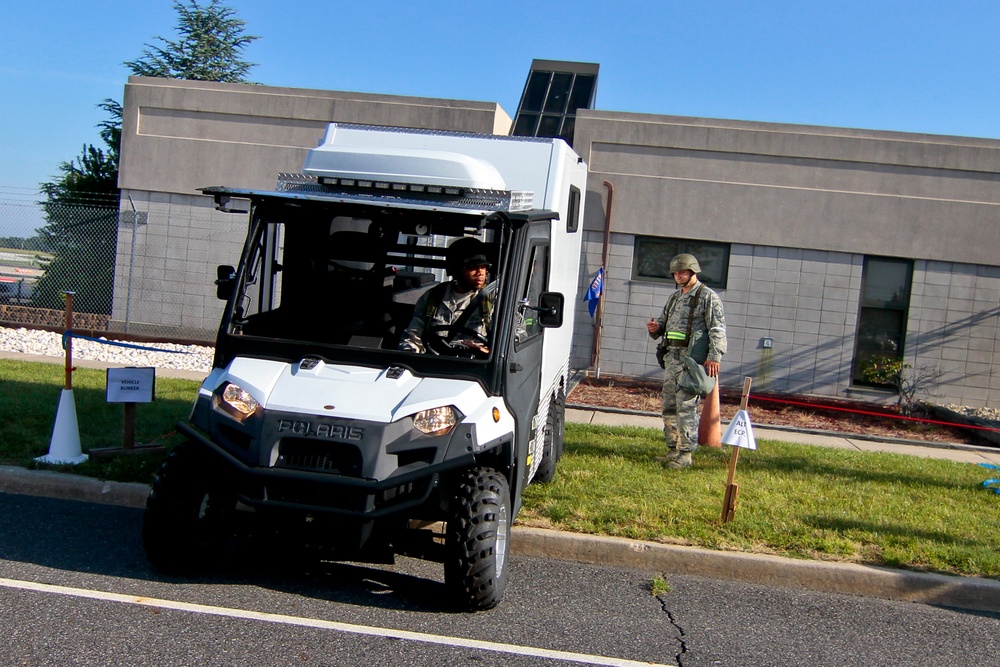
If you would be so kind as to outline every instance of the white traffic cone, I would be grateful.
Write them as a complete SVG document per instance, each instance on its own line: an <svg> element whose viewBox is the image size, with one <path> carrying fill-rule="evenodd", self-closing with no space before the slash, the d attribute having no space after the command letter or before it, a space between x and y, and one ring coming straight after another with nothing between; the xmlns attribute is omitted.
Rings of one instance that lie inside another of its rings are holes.
<svg viewBox="0 0 1000 667"><path fill-rule="evenodd" d="M88 456L82 453L79 435L77 419L72 389L62 389L50 443L49 454L34 459L39 462L51 464L63 464L76 465L87 460Z"/></svg>

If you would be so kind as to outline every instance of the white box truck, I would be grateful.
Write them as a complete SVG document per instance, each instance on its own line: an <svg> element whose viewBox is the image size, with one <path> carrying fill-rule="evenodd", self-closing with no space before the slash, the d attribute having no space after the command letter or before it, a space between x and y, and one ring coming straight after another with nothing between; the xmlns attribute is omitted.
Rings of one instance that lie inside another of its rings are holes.
<svg viewBox="0 0 1000 667"><path fill-rule="evenodd" d="M324 559L385 562L401 553L443 562L445 585L465 610L489 609L500 602L508 576L509 532L528 482L551 480L562 449L564 409L579 271L586 164L561 140L331 124L319 146L309 152L301 175L281 175L275 191L217 187L204 188L220 210L249 214L245 247L237 266L218 266L217 295L226 301L217 340L214 367L201 386L189 420L177 425L187 440L172 450L155 478L144 518L143 542L150 561L163 571L189 571L217 553L240 525L282 540L293 538L318 547ZM400 347L419 296L447 278L448 247L465 237L478 239L491 267L482 295L489 301L488 330L476 332L458 322L434 331L435 344L421 354Z"/></svg>

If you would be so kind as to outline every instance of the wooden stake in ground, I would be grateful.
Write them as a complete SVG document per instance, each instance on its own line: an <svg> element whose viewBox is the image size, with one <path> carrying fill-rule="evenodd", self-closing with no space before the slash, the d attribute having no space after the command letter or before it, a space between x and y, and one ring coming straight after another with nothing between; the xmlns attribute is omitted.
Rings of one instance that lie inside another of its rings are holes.
<svg viewBox="0 0 1000 667"><path fill-rule="evenodd" d="M73 316L73 300L74 292L70 291L63 292L65 299L65 327L63 340L65 349L65 375L64 390L72 390L72 373L75 369L72 365L72 338Z"/></svg>
<svg viewBox="0 0 1000 667"><path fill-rule="evenodd" d="M738 486L735 482L735 475L740 449L745 448L756 449L748 413L746 412L752 379L746 376L741 399L740 410L730 423L722 442L731 446L731 451L728 470L728 475L721 516L721 523L727 523L734 518L738 493Z"/></svg>
<svg viewBox="0 0 1000 667"><path fill-rule="evenodd" d="M714 387L702 402L702 410L699 423L698 437L699 445L714 448L721 448L721 414L719 392L719 384L717 380Z"/></svg>

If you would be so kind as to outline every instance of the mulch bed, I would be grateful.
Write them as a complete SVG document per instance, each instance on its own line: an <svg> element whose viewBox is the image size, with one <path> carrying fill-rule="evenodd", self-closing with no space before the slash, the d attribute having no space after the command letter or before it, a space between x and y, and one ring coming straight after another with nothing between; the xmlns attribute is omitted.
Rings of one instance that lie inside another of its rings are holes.
<svg viewBox="0 0 1000 667"><path fill-rule="evenodd" d="M894 408L861 402L822 397L755 393L751 391L748 404L748 411L755 425L793 427L814 430L901 439L981 445L993 445L973 431L957 424L953 426L928 422L941 421L941 417L922 412L910 416L927 422L906 419ZM639 411L656 414L660 413L660 384L654 381L605 376L599 379L591 377L583 378L567 397L570 404ZM731 419L739 409L741 397L738 392L723 390L720 394L720 405L723 421Z"/></svg>

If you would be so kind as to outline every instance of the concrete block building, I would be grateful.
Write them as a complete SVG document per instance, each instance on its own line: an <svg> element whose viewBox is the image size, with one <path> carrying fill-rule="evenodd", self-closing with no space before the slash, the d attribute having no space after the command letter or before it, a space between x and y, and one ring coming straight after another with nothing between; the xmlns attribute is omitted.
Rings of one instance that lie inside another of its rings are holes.
<svg viewBox="0 0 1000 667"><path fill-rule="evenodd" d="M882 401L893 397L863 380L864 363L874 356L897 357L936 376L928 391L935 402L1000 407L1000 257L996 247L1000 193L1000 141L983 139L614 112L580 109L575 116L574 148L590 166L584 226L585 256L580 268L581 294L603 261L607 273L600 330L581 301L577 309L573 366L628 376L657 377L660 372L643 324L660 311L674 287L666 265L677 252L694 252L704 267L703 279L719 292L725 302L730 344L722 368L723 385L738 387L750 375L757 390ZM331 121L507 134L512 120L498 104L132 77L126 86L120 178L123 216L119 232L113 319L115 328L212 339L221 307L214 294L215 265L235 262L243 240L244 219L216 212L197 188L212 185L272 187L278 172L296 172Z"/></svg>

